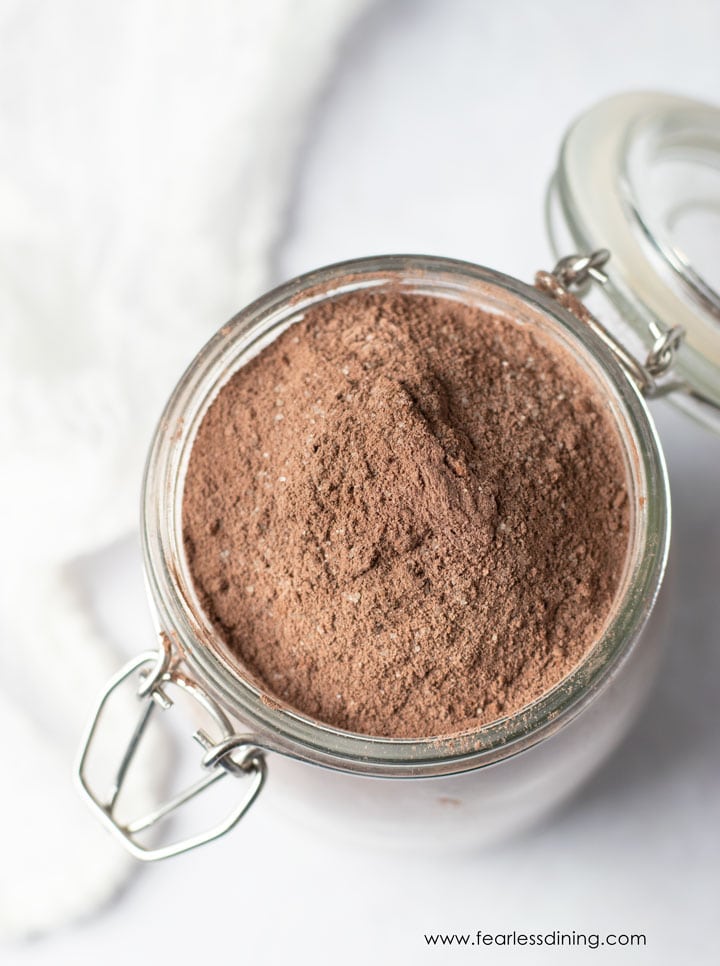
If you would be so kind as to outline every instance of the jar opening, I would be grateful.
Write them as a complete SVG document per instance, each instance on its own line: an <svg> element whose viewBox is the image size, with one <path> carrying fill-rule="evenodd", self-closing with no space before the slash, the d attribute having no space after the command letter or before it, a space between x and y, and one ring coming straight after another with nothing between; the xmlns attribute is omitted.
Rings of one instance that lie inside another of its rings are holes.
<svg viewBox="0 0 720 966"><path fill-rule="evenodd" d="M272 748L294 756L348 770L393 775L440 774L465 770L513 754L555 731L603 687L628 654L653 605L664 568L668 535L668 500L666 476L652 426L640 396L605 349L580 322L528 286L483 268L445 259L399 256L362 260L331 267L290 282L251 305L220 330L191 365L170 400L152 446L145 478L143 532L147 579L161 628L171 634L197 678L266 740ZM387 288L472 303L488 311L537 328L568 351L602 392L622 442L631 506L629 550L624 573L605 632L577 668L550 691L515 714L469 732L423 740L376 738L335 729L280 706L253 683L214 631L195 594L182 547L182 484L195 434L208 407L231 375L314 303L366 287Z"/></svg>

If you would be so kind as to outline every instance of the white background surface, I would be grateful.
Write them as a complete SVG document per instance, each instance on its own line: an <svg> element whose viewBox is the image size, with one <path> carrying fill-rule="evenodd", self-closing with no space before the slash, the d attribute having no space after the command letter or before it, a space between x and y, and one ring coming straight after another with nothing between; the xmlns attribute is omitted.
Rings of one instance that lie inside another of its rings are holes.
<svg viewBox="0 0 720 966"><path fill-rule="evenodd" d="M111 907L89 921L10 951L11 963L297 963L541 962L715 963L720 955L717 921L720 851L720 712L717 695L720 678L720 595L716 592L720 560L720 440L663 405L654 409L671 470L675 517L675 596L671 646L649 705L623 747L572 803L543 827L493 851L447 858L387 855L325 841L274 816L272 783L238 830L221 843L167 864L141 870ZM598 98L627 88L658 88L720 101L720 69L717 58L720 13L713 3L580 5L569 3L389 2L378 5L354 30L309 132L285 243L276 258L276 280L330 261L376 252L417 251L467 258L527 278L552 262L542 225L542 198L562 132L575 114ZM121 650L133 654L153 640L135 538L79 566L100 618ZM468 932L537 931L645 932L648 949L633 950L427 949L424 932Z"/></svg>

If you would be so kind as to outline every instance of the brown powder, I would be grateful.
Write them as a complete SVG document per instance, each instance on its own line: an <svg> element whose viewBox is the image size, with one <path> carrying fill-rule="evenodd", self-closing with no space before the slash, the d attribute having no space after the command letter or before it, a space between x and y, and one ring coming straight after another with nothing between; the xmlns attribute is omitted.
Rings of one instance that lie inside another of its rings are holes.
<svg viewBox="0 0 720 966"><path fill-rule="evenodd" d="M516 711L551 688L572 670L601 632L619 582L628 543L626 476L616 431L594 387L565 351L521 326L458 303L423 296L375 292L347 295L314 308L229 380L205 416L191 454L184 494L183 518L186 553L200 599L218 632L270 695L323 722L367 735L427 737L468 729Z"/></svg>

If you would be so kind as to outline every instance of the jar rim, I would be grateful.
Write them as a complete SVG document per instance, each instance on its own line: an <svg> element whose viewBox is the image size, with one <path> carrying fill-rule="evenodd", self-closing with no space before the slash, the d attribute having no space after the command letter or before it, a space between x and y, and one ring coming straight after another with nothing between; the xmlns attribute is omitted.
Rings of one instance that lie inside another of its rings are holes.
<svg viewBox="0 0 720 966"><path fill-rule="evenodd" d="M187 368L167 402L149 450L142 489L141 532L146 583L158 626L176 645L191 675L232 713L255 730L259 745L292 757L345 771L392 777L447 775L469 770L512 756L550 736L583 709L611 680L629 655L651 612L663 578L669 545L670 507L667 472L653 423L641 394L606 347L589 328L547 296L523 282L490 269L453 259L419 255L384 255L341 262L301 275L275 288L239 312L211 338ZM231 375L311 304L357 288L404 285L408 291L470 301L485 299L512 318L517 311L544 327L585 365L598 388L604 389L626 452L631 492L638 497L624 582L604 631L580 664L553 688L516 713L462 733L414 739L376 737L340 730L281 705L240 672L194 596L182 549L182 481L195 432L213 398Z"/></svg>

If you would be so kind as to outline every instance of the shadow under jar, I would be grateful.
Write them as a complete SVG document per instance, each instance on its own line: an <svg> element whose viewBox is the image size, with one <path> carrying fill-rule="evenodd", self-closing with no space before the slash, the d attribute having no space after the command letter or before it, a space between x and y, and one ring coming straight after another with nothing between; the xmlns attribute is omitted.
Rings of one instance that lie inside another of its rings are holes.
<svg viewBox="0 0 720 966"><path fill-rule="evenodd" d="M593 109L569 131L551 196L552 231L593 255L564 258L552 273L538 273L535 287L470 263L425 256L387 256L356 260L318 270L284 284L240 312L214 336L188 368L168 402L151 447L143 486L142 535L146 579L161 646L140 655L109 683L86 736L78 767L79 784L102 820L134 856L147 860L164 858L218 837L235 825L259 793L268 772L287 811L327 830L334 824L345 834L390 844L457 845L488 843L530 824L562 801L595 769L622 737L645 697L661 648L663 620L659 601L669 548L670 498L663 457L644 397L678 388L670 371L681 336L662 305L634 304L629 246L636 228L611 226L621 253L618 270L605 288L611 302L632 319L648 360L640 364L572 293L593 279L606 282L603 214L592 210L592 193L573 184L584 152L614 131L616 154L606 159L622 190L628 143L632 161L652 129L656 154L663 160L668 130L675 157L679 142L687 144L689 158L701 142L706 160L709 132L720 132L719 112L665 95L623 95ZM198 599L183 545L183 491L192 445L208 408L235 373L312 307L349 293L370 290L453 300L529 328L582 371L616 431L624 463L629 511L628 548L623 572L602 632L572 671L547 692L512 714L460 733L416 739L375 737L331 727L281 704L247 670L216 629ZM139 700L139 723L118 766L113 789L121 786L153 707L171 708L177 692L189 699L204 722L193 735L201 746L205 778L135 821L118 819L112 797L100 796L89 776L88 763L106 704L117 689L135 690ZM226 776L241 798L228 816L213 828L180 841L148 840L147 831L206 787ZM679 351L684 404L707 422L718 418L703 343L716 335L703 314L689 348ZM665 247L671 280L660 293L675 306L684 299L686 323L712 309L713 292L705 286L699 308L696 277L690 294L677 290L677 246ZM611 122L623 128L648 115L637 139L620 137ZM639 244L632 258L658 259ZM702 355L702 371L694 382L696 355ZM678 113L690 126L672 125Z"/></svg>

